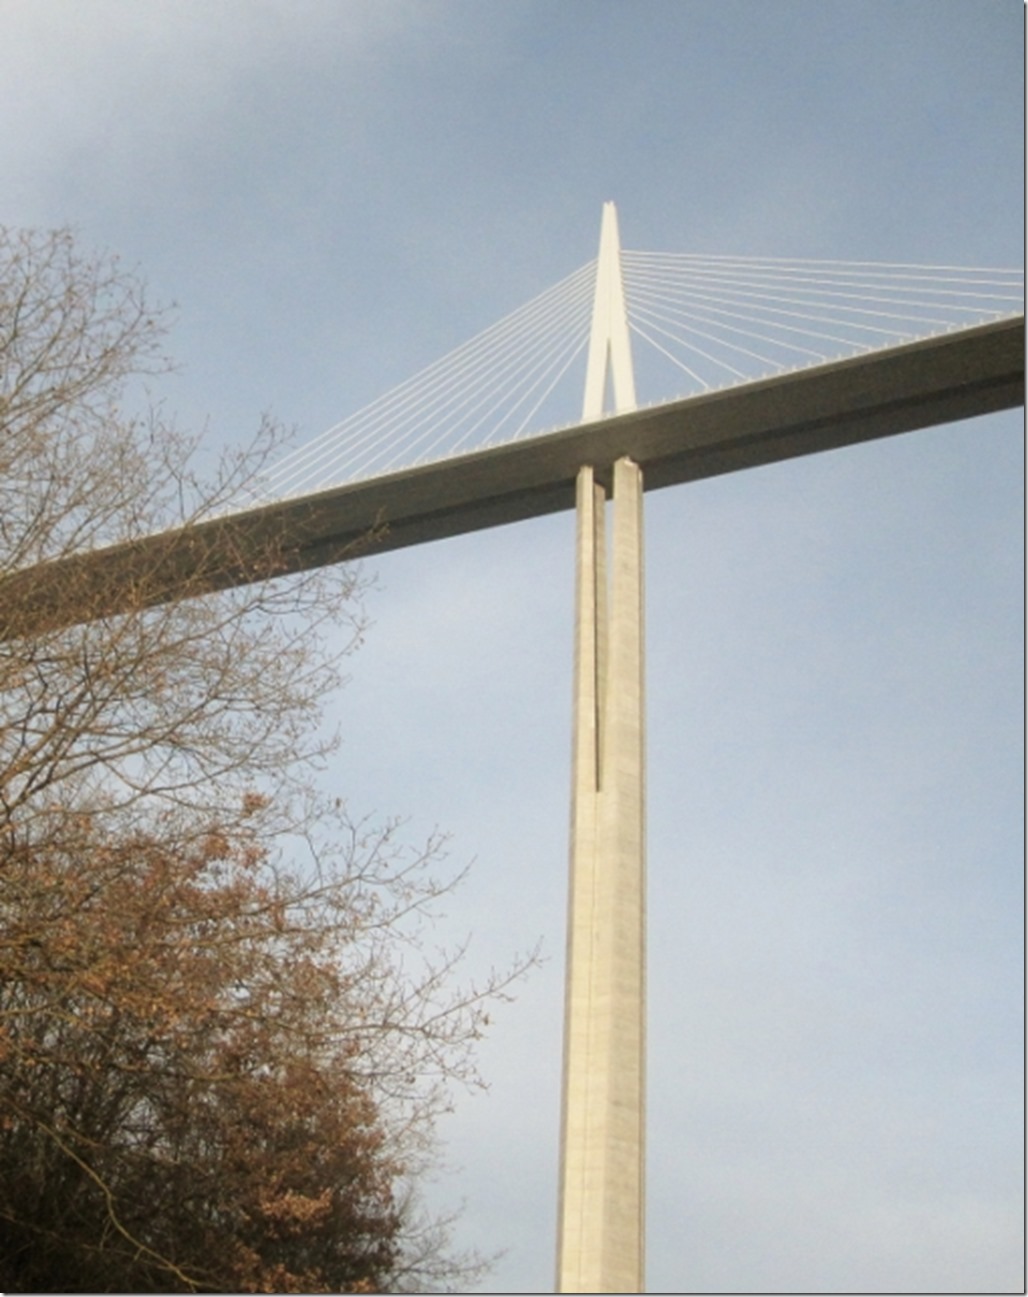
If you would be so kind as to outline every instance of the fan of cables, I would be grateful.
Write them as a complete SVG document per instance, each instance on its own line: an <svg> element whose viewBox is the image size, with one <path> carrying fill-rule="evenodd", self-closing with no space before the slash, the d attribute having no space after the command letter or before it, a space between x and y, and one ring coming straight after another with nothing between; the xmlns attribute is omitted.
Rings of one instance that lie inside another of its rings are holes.
<svg viewBox="0 0 1028 1297"><path fill-rule="evenodd" d="M627 313L635 355L637 390L652 404L963 328L1023 312L1023 271L887 263L795 260L625 251L620 255ZM594 260L457 349L281 460L239 506L305 494L540 434L561 384L584 383L584 355L589 337L596 273Z"/></svg>

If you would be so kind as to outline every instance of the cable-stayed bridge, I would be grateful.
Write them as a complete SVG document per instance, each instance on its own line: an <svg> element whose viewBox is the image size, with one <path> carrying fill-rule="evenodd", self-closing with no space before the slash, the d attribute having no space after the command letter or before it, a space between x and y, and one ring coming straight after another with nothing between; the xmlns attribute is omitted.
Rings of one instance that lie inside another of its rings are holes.
<svg viewBox="0 0 1028 1297"><path fill-rule="evenodd" d="M651 405L698 395L862 355L1016 316L1024 303L1022 272L951 267L695 256L621 251L620 264L636 382ZM284 458L255 490L253 504L294 497L513 442L581 422L580 396L597 282L597 258L464 345Z"/></svg>
<svg viewBox="0 0 1028 1297"><path fill-rule="evenodd" d="M288 456L229 511L179 528L8 575L0 581L0 638L12 638L222 588L574 507L578 514L574 750L558 1275L558 1291L627 1292L643 1290L645 975L644 861L645 797L642 511L644 491L1020 405L1024 398L1023 274L1017 271L859 262L796 261L621 252L613 205L606 205L598 258L454 352Z"/></svg>
<svg viewBox="0 0 1028 1297"><path fill-rule="evenodd" d="M635 377L644 404L609 413L607 403L583 415L580 384L592 326L599 260L594 260L436 363L292 453L212 518L64 561L49 587L39 572L7 575L0 584L0 637L115 612L126 599L158 604L188 588L197 593L262 578L269 537L277 538L276 572L303 570L361 553L371 554L573 507L578 467L593 462L601 472L623 454L643 465L647 490L1020 405L1024 386L1023 270L695 256L624 251L618 256Z"/></svg>

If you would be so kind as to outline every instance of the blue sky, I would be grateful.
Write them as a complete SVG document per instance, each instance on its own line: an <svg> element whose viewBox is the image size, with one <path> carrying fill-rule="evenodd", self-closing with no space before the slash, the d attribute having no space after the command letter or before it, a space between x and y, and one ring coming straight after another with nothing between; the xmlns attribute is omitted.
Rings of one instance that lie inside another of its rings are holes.
<svg viewBox="0 0 1028 1297"><path fill-rule="evenodd" d="M1008 1291L1021 1288L1021 624L1022 414L1011 412L647 496L650 930L649 1286L651 1291ZM160 394L212 447L246 443L266 409L306 436L318 433L592 258L604 199L617 201L625 246L663 251L1019 266L1023 239L1023 8L1013 0L772 0L410 0L0 0L0 220L9 225L75 225L86 244L120 253L178 313L169 348L181 364ZM432 1202L465 1206L458 1239L487 1251L505 1249L488 1291L549 1291L553 1274L569 753L573 519L560 515L380 558L369 606L375 625L329 715L345 734L330 780L357 810L409 816L411 837L447 829L453 864L475 863L441 936L472 934L480 967L542 937L549 960L498 1018L480 1057L492 1092L458 1097Z"/></svg>

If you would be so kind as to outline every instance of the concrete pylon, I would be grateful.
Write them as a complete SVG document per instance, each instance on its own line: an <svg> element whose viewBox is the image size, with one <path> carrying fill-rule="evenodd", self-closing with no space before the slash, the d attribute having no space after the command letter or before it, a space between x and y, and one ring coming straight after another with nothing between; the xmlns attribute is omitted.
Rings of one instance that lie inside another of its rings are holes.
<svg viewBox="0 0 1028 1297"><path fill-rule="evenodd" d="M609 481L613 510L608 579L607 492L591 466L581 468L577 482L577 554L573 766L557 1283L561 1293L635 1293L644 1291L645 960L644 699L642 472L629 458L615 462ZM605 205L584 418L601 417L609 361L618 411L635 405L613 204Z"/></svg>

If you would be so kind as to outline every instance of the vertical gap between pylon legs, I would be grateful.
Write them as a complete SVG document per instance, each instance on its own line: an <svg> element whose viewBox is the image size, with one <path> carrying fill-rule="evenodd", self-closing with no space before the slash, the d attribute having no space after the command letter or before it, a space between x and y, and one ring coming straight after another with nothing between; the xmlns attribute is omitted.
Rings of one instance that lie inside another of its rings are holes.
<svg viewBox="0 0 1028 1297"><path fill-rule="evenodd" d="M593 527L592 556L593 607L592 612L594 649L595 773L595 790L599 793L603 782L603 721L607 683L608 637L608 603L606 493L602 485L593 481L592 523Z"/></svg>

